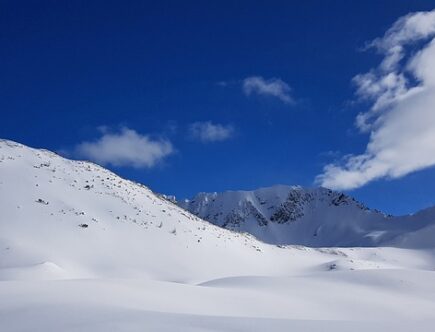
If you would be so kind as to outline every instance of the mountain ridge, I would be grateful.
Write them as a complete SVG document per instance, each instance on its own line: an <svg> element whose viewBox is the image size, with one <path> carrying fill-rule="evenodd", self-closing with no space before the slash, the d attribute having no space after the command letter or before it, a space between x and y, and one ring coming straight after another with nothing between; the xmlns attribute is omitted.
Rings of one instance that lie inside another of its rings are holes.
<svg viewBox="0 0 435 332"><path fill-rule="evenodd" d="M409 231L417 231L435 221L435 207L427 208L411 215L393 216L368 207L349 195L323 187L309 187L282 185L277 185L253 190L227 191L220 193L199 193L192 199L178 202L179 205L196 215L218 226L236 231L247 232L267 243L282 244L297 244L311 246L363 246L394 245L403 234ZM342 238L338 237L333 234L339 234Z"/></svg>

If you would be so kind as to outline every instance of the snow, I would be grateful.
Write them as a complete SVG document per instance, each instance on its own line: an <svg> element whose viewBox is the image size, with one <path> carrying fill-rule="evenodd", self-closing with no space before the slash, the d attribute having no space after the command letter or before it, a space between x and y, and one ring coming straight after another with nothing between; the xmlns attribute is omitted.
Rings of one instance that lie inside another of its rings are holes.
<svg viewBox="0 0 435 332"><path fill-rule="evenodd" d="M396 217L384 214L376 210L371 210L351 197L344 194L320 187L316 188L306 188L295 186L278 185L251 191L229 191L221 193L200 193L192 199L179 202L180 206L200 217L222 227L240 232L246 232L267 243L284 245L289 244L296 244L314 247L324 247L385 246L434 247L433 235L435 231L435 208L426 209L413 215Z"/></svg>
<svg viewBox="0 0 435 332"><path fill-rule="evenodd" d="M330 331L416 331L431 331L435 322L435 252L433 238L421 230L430 228L431 211L422 212L400 222L407 226L408 219L420 217L426 228L414 227L408 235L400 233L394 246L382 247L311 248L298 245L277 245L263 243L249 235L230 231L202 220L172 203L172 198L156 195L146 187L124 179L95 164L65 159L49 151L33 149L4 139L0 144L0 331L7 331ZM272 194L284 199L289 193L283 188ZM374 229L368 236L375 238L385 237Z"/></svg>
<svg viewBox="0 0 435 332"><path fill-rule="evenodd" d="M432 272L397 270L365 270L354 272L325 272L308 275L288 277L237 277L215 280L199 285L192 285L152 280L110 279L45 281L9 281L0 283L0 294L5 301L0 302L0 321L4 330L11 331L150 331L273 331L284 331L294 329L301 331L383 331L387 328L397 331L431 331L435 322L433 315L435 286Z"/></svg>

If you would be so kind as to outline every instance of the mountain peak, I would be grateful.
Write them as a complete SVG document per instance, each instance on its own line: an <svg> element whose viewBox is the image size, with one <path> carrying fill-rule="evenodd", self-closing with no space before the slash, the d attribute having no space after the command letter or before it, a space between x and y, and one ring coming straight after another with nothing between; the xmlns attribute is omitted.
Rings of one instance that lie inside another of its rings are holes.
<svg viewBox="0 0 435 332"><path fill-rule="evenodd" d="M309 187L282 185L275 185L248 191L228 191L220 193L200 193L191 200L179 202L179 205L196 215L221 227L240 232L248 232L263 241L276 244L298 244L310 246L373 246L383 242L392 241L400 233L416 226L408 221L409 217L398 217L394 218L376 210L372 210L349 195L322 187ZM427 213L425 219L429 220L431 214ZM420 227L424 227L425 223L419 223Z"/></svg>

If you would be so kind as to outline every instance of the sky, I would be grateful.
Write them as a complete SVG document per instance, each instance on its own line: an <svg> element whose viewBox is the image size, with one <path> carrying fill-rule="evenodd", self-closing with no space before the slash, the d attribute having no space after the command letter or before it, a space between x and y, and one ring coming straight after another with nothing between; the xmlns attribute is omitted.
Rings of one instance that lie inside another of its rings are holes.
<svg viewBox="0 0 435 332"><path fill-rule="evenodd" d="M202 191L248 190L276 184L311 186L321 185L346 192L369 206L394 214L410 213L435 204L435 24L434 1L413 0L367 1L202 1L5 1L0 2L0 136L31 146L55 151L70 158L92 160L129 179L143 183L155 191L186 199Z"/></svg>

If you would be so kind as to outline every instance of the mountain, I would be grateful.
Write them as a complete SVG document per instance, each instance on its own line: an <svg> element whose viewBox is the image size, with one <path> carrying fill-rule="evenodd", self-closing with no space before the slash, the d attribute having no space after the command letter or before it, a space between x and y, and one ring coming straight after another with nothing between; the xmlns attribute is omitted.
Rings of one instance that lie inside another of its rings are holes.
<svg viewBox="0 0 435 332"><path fill-rule="evenodd" d="M149 188L125 179L93 163L65 159L50 151L35 149L7 140L0 141L0 331L18 331L189 331L350 331L431 331L435 322L434 249L418 249L424 239L418 228L401 239L409 248L380 247L372 248L312 248L300 246L278 246L261 242L249 235L231 231L209 223L175 205L172 198L154 194ZM251 221L253 227L294 224L304 221L289 208L281 213L264 214L268 219L266 226L258 226L257 219ZM364 214L377 216L382 223L389 223L391 219L338 196L334 201L340 211L346 207ZM264 191L258 202L260 207L271 206L275 194L285 202L289 192L282 187ZM325 233L333 239L329 242L341 243L337 235L331 236L328 222ZM434 214L429 210L421 213L417 219L429 219ZM315 203L302 194L300 202ZM427 244L433 241L433 233L427 232ZM294 187L294 194L303 192ZM341 234L350 234L346 227ZM308 217L306 208L300 210ZM320 229L318 237L324 238Z"/></svg>
<svg viewBox="0 0 435 332"><path fill-rule="evenodd" d="M0 279L50 278L73 277L125 276L174 280L207 280L209 276L226 275L252 267L255 260L259 259L261 249L265 251L263 244L248 236L234 233L215 226L194 216L140 184L119 177L113 173L93 163L69 160L49 151L33 149L11 141L1 140L0 147ZM208 269L201 269L210 259L217 262L225 256L225 265L217 263Z"/></svg>
<svg viewBox="0 0 435 332"><path fill-rule="evenodd" d="M223 228L248 233L265 242L275 244L296 244L317 247L337 247L395 245L404 246L408 245L435 246L435 240L429 238L425 233L435 234L433 230L435 225L435 208L429 209L413 216L395 217L384 214L377 210L371 210L350 196L324 188L305 188L297 186L278 185L271 187L258 189L253 191L229 191L221 193L200 193L192 199L179 202L181 207L202 218Z"/></svg>

